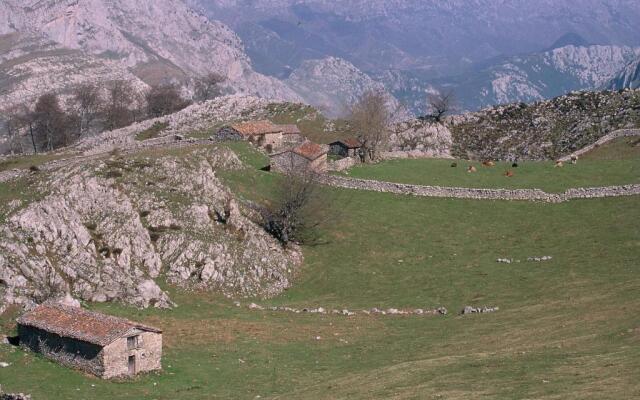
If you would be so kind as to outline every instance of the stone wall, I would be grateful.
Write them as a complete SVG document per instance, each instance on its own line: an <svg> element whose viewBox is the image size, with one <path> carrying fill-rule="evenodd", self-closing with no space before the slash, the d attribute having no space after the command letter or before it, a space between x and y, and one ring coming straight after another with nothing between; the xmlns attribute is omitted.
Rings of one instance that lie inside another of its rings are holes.
<svg viewBox="0 0 640 400"><path fill-rule="evenodd" d="M506 200L535 201L553 203L559 203L575 199L599 198L640 195L640 184L604 187L570 189L563 193L558 194L545 192L539 189L486 189L430 186L414 185L343 177L330 175L320 177L320 182L326 185L335 187L407 195L426 197L451 198L483 200Z"/></svg>
<svg viewBox="0 0 640 400"><path fill-rule="evenodd" d="M337 172L346 170L358 164L359 160L355 158L351 157L346 157L341 159L328 162L328 170L331 171L337 171Z"/></svg>
<svg viewBox="0 0 640 400"><path fill-rule="evenodd" d="M20 345L24 348L40 354L67 367L78 369L99 376L103 375L104 370L102 362L101 347L97 345L81 341L63 337L35 328L22 325L18 325L18 332L20 339Z"/></svg>
<svg viewBox="0 0 640 400"><path fill-rule="evenodd" d="M103 349L104 371L103 378L123 377L129 375L128 362L129 356L135 356L136 362L136 373L146 372L161 369L162 345L162 335L157 333L149 332L140 332L138 346L131 350L128 349L126 336L117 340L107 346Z"/></svg>
<svg viewBox="0 0 640 400"><path fill-rule="evenodd" d="M598 147L603 145L615 139L623 137L640 136L640 129L622 129L610 133L604 136L598 140L596 142L559 159L561 161L566 162L571 160L572 155L580 156L593 150Z"/></svg>

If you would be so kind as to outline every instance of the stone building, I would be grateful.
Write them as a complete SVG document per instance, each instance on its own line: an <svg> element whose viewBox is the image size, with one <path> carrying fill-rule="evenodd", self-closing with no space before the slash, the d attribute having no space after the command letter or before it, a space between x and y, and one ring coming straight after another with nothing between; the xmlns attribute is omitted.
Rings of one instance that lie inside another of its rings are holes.
<svg viewBox="0 0 640 400"><path fill-rule="evenodd" d="M217 132L217 137L236 138L243 140L247 140L257 146L265 148L276 148L280 146L283 141L283 131L281 127L266 120L260 121L253 121L234 124L223 128Z"/></svg>
<svg viewBox="0 0 640 400"><path fill-rule="evenodd" d="M293 172L312 171L318 173L323 173L327 171L327 157L328 149L324 146L309 141L305 141L304 143L270 155L270 167L272 171L281 172Z"/></svg>
<svg viewBox="0 0 640 400"><path fill-rule="evenodd" d="M283 125L276 125L282 130L283 136L283 143L300 143L305 141L300 130L297 125L293 124L285 124Z"/></svg>
<svg viewBox="0 0 640 400"><path fill-rule="evenodd" d="M103 378L123 377L132 376L139 373L161 369L162 341L162 334L161 330L124 319L93 312L77 307L54 303L46 303L24 314L17 320L20 345L66 366L81 370Z"/></svg>
<svg viewBox="0 0 640 400"><path fill-rule="evenodd" d="M349 138L351 139L346 139L337 141L330 144L329 154L344 157L355 157L359 156L360 148L361 150L362 144L356 139Z"/></svg>

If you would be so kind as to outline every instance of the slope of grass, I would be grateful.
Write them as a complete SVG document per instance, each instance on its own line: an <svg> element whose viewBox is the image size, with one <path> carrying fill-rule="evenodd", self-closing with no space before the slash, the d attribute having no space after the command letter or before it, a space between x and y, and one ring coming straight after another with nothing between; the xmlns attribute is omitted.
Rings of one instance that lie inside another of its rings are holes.
<svg viewBox="0 0 640 400"><path fill-rule="evenodd" d="M63 368L34 355L0 344L0 360L13 364L0 370L0 380L5 390L31 392L35 399L84 399L252 399L259 398L290 399L521 399L628 399L640 396L637 372L640 368L640 270L640 228L637 223L640 201L636 197L577 201L560 204L452 200L405 197L387 194L323 189L338 217L324 227L327 244L304 248L306 262L294 287L270 301L252 300L265 304L349 308L446 306L452 314L442 317L352 317L297 315L250 311L216 295L166 287L179 306L172 311L135 310L113 304L89 305L100 310L157 325L164 329L164 371L123 382L106 382ZM277 176L257 170L221 174L243 198L270 198ZM454 314L465 305L500 306L498 313L462 317ZM231 145L254 168L264 163L263 156L240 143ZM545 263L525 262L527 257L549 255L554 259ZM11 316L1 317L1 332L11 332ZM518 258L521 263L499 264L496 258Z"/></svg>
<svg viewBox="0 0 640 400"><path fill-rule="evenodd" d="M637 137L628 137L618 138L601 146L598 147L580 157L585 160L619 160L623 159L627 160L640 159L640 137L636 136Z"/></svg>
<svg viewBox="0 0 640 400"><path fill-rule="evenodd" d="M414 159L392 160L372 165L359 165L349 170L347 174L352 177L421 185L448 186L479 188L537 188L551 192L561 192L569 188L603 186L640 183L640 157L631 157L623 159L596 158L592 156L579 161L576 166L566 162L563 168L555 168L553 162L521 162L516 169L509 163L499 163L494 167L484 167L480 163L459 160L431 159ZM476 167L477 173L467 173L467 167L472 165ZM512 171L515 176L505 177L505 171ZM458 165L454 168L450 165L454 162Z"/></svg>
<svg viewBox="0 0 640 400"><path fill-rule="evenodd" d="M15 169L26 169L39 166L48 162L71 156L70 154L62 152L51 152L51 153L19 156L11 157L0 161L0 172Z"/></svg>

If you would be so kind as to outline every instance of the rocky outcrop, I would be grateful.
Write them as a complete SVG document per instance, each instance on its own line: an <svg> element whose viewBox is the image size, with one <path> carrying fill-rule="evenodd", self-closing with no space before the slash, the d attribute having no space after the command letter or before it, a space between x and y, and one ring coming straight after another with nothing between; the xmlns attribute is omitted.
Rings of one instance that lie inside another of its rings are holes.
<svg viewBox="0 0 640 400"><path fill-rule="evenodd" d="M550 100L528 105L523 103L492 107L483 111L456 116L448 119L448 124L453 136L452 154L458 158L488 160L509 160L520 159L533 160L556 159L589 145L615 130L636 128L640 127L640 90L626 90L617 92L575 92Z"/></svg>
<svg viewBox="0 0 640 400"><path fill-rule="evenodd" d="M274 296L287 287L302 258L297 249L285 250L248 217L252 214L242 206L216 176L216 170L244 168L235 154L227 150L205 148L196 150L183 157L135 158L115 158L62 168L41 179L40 186L52 190L40 200L8 210L5 223L0 226L0 297L2 305L28 304L66 293L87 301L120 301L140 307L168 307L173 303L155 281L160 278L181 287L215 290L229 296Z"/></svg>
<svg viewBox="0 0 640 400"><path fill-rule="evenodd" d="M388 142L389 152L385 154L385 158L397 158L414 157L412 158L426 157L447 158L451 157L452 136L451 132L447 126L443 124L424 120L417 119L394 125Z"/></svg>
<svg viewBox="0 0 640 400"><path fill-rule="evenodd" d="M606 89L614 90L633 89L640 89L640 57L639 57L627 65L612 78L605 86Z"/></svg>

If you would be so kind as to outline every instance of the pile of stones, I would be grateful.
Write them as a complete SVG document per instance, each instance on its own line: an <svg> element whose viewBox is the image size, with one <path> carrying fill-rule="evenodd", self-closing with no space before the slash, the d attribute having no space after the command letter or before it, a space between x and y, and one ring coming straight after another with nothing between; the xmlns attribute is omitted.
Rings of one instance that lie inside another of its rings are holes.
<svg viewBox="0 0 640 400"><path fill-rule="evenodd" d="M350 316L358 315L358 313L365 315L409 315L446 315L448 311L443 307L439 307L435 309L402 309L390 308L385 310L376 308L372 308L367 310L353 311L346 309L327 309L323 307L298 309L289 307L265 307L254 303L250 303L247 308L254 310L284 312L299 314L307 313L314 314ZM240 303L236 302L236 306L240 306Z"/></svg>
<svg viewBox="0 0 640 400"><path fill-rule="evenodd" d="M499 307L479 307L465 306L461 312L459 313L462 315L472 314L479 313L483 314L484 313L490 313L494 312L499 311Z"/></svg>

